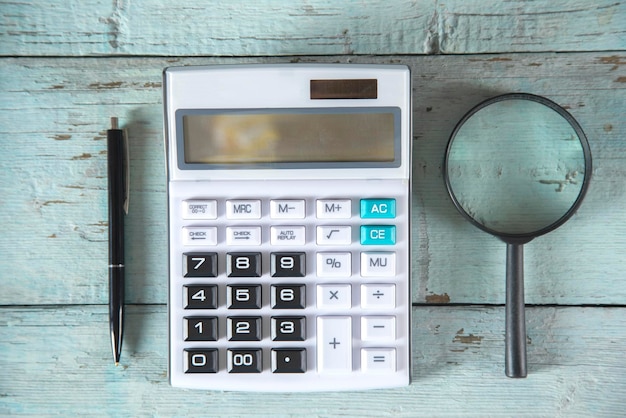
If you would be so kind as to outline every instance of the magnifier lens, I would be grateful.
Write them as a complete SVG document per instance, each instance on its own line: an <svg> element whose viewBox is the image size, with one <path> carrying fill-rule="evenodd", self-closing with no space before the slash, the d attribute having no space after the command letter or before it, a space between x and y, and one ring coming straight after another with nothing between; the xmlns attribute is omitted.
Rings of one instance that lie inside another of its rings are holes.
<svg viewBox="0 0 626 418"><path fill-rule="evenodd" d="M475 107L459 122L450 139L444 164L444 176L449 193L458 210L478 227L500 238L507 243L505 370L509 377L526 377L526 342L523 276L523 244L560 226L574 213L584 197L591 176L591 153L584 133L572 116L556 104L542 97L526 94L508 94L491 99Z"/></svg>
<svg viewBox="0 0 626 418"><path fill-rule="evenodd" d="M522 99L510 99L495 102L478 110L460 124L450 144L447 157L447 170L449 186L456 200L464 212L482 227L497 235L539 235L564 217L577 200L585 183L585 155L579 135L570 122L555 110L539 102Z"/></svg>

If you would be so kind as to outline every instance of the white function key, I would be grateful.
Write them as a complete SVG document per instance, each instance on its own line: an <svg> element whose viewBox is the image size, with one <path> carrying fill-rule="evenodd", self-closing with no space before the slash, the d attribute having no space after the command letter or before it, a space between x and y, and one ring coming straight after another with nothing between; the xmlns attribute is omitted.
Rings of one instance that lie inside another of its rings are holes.
<svg viewBox="0 0 626 418"><path fill-rule="evenodd" d="M183 219L194 219L211 220L217 218L217 200L187 200L182 202L182 215Z"/></svg>
<svg viewBox="0 0 626 418"><path fill-rule="evenodd" d="M327 199L325 200L317 200L316 205L316 214L318 219L350 219L352 214L351 204L351 200L347 199L333 199L331 200Z"/></svg>
<svg viewBox="0 0 626 418"><path fill-rule="evenodd" d="M350 309L352 304L351 301L351 284L323 284L321 285L317 285L317 308L322 309Z"/></svg>
<svg viewBox="0 0 626 418"><path fill-rule="evenodd" d="M350 277L352 273L351 262L351 253L332 253L317 253L317 277Z"/></svg>
<svg viewBox="0 0 626 418"><path fill-rule="evenodd" d="M270 200L270 217L276 219L305 219L305 200Z"/></svg>
<svg viewBox="0 0 626 418"><path fill-rule="evenodd" d="M396 352L394 348L382 348L378 349L370 348L363 348L361 351L361 368L364 373L378 373L383 374L396 372Z"/></svg>
<svg viewBox="0 0 626 418"><path fill-rule="evenodd" d="M361 286L361 306L365 309L392 309L396 307L395 298L395 284L365 284Z"/></svg>
<svg viewBox="0 0 626 418"><path fill-rule="evenodd" d="M352 234L350 226L317 226L316 243L319 245L349 245L352 240Z"/></svg>
<svg viewBox="0 0 626 418"><path fill-rule="evenodd" d="M361 255L361 277L393 277L396 273L396 254L393 252L363 252Z"/></svg>
<svg viewBox="0 0 626 418"><path fill-rule="evenodd" d="M306 244L305 230L305 226L275 226L270 228L270 241L272 245L298 245L300 246Z"/></svg>
<svg viewBox="0 0 626 418"><path fill-rule="evenodd" d="M213 246L217 245L217 227L183 227L183 244L190 246Z"/></svg>
<svg viewBox="0 0 626 418"><path fill-rule="evenodd" d="M321 316L317 318L317 368L319 373L350 373L352 370L352 334L351 317L347 316Z"/></svg>
<svg viewBox="0 0 626 418"><path fill-rule="evenodd" d="M261 244L261 227L226 227L226 241L228 245L238 246L239 245L243 246L248 245L257 246Z"/></svg>
<svg viewBox="0 0 626 418"><path fill-rule="evenodd" d="M393 342L396 338L396 321L394 316L365 316L361 318L361 340L366 341Z"/></svg>
<svg viewBox="0 0 626 418"><path fill-rule="evenodd" d="M261 219L261 200L228 200L226 203L226 214L228 219Z"/></svg>

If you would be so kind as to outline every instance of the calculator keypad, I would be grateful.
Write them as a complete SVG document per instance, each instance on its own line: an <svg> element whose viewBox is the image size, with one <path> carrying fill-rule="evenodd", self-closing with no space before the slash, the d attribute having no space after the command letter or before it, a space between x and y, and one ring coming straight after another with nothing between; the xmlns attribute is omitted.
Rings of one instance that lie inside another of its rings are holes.
<svg viewBox="0 0 626 418"><path fill-rule="evenodd" d="M176 281L182 290L181 307L174 309L180 316L182 335L182 370L184 374L314 375L336 380L339 376L381 374L392 375L400 373L399 379L408 379L408 327L410 302L408 296L408 234L397 221L407 222L406 203L385 195L374 198L282 199L254 198L239 199L219 198L181 199L182 214L180 224L182 272Z"/></svg>

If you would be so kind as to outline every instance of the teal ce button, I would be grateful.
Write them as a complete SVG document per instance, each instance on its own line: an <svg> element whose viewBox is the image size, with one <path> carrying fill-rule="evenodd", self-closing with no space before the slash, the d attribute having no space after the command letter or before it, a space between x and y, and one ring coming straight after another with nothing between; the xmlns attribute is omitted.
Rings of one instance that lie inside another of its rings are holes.
<svg viewBox="0 0 626 418"><path fill-rule="evenodd" d="M361 245L395 245L396 241L396 227L393 225L362 225L360 229L360 239Z"/></svg>

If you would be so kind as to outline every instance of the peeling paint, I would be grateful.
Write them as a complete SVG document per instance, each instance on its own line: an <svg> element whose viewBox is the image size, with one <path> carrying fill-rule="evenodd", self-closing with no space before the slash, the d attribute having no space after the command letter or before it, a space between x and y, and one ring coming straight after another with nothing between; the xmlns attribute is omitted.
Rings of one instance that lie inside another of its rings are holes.
<svg viewBox="0 0 626 418"><path fill-rule="evenodd" d="M89 84L89 88L98 90L119 88L123 83L124 82L118 81L117 82L101 83L93 83Z"/></svg>
<svg viewBox="0 0 626 418"><path fill-rule="evenodd" d="M445 304L450 303L450 299L449 294L445 293L443 294L433 294L427 295L426 294L425 299L427 303L440 304Z"/></svg>
<svg viewBox="0 0 626 418"><path fill-rule="evenodd" d="M55 204L70 204L72 203L67 201L61 200L52 200L48 201L42 202L40 206L49 206Z"/></svg>
<svg viewBox="0 0 626 418"><path fill-rule="evenodd" d="M464 328L461 328L456 334L452 341L456 343L467 344L472 345L470 344L478 345L480 344L484 337L475 335L470 333L469 335L463 335L464 333Z"/></svg>
<svg viewBox="0 0 626 418"><path fill-rule="evenodd" d="M468 58L469 63L470 62L506 62L513 61L513 59L509 57L504 57L496 56L498 57L493 57L488 59L476 58Z"/></svg>
<svg viewBox="0 0 626 418"><path fill-rule="evenodd" d="M611 55L613 56L604 57L600 57L599 59L600 63L605 64L612 64L613 66L610 70L610 71L614 71L618 69L620 65L626 65L626 57L622 57L615 55Z"/></svg>
<svg viewBox="0 0 626 418"><path fill-rule="evenodd" d="M72 157L71 160L83 160L88 159L93 157L92 154L88 153L83 153L83 154L76 156Z"/></svg>
<svg viewBox="0 0 626 418"><path fill-rule="evenodd" d="M72 136L68 134L59 134L52 137L55 140L68 140L72 138Z"/></svg>

